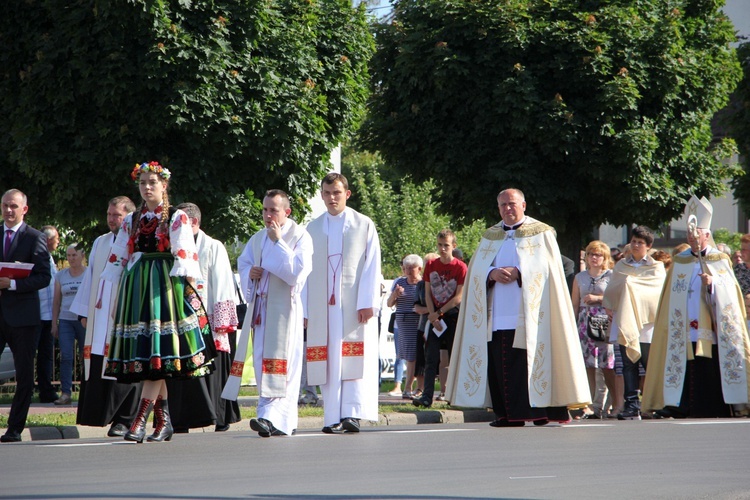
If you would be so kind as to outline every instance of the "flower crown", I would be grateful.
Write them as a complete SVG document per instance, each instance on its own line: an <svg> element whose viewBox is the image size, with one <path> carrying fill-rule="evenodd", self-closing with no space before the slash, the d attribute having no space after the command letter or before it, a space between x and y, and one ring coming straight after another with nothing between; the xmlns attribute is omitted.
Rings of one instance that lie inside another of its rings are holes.
<svg viewBox="0 0 750 500"><path fill-rule="evenodd" d="M137 183L139 175L144 172L152 172L160 176L164 180L168 180L171 176L171 172L167 169L163 167L156 161L153 161L148 163L136 164L132 171L130 175L132 180Z"/></svg>

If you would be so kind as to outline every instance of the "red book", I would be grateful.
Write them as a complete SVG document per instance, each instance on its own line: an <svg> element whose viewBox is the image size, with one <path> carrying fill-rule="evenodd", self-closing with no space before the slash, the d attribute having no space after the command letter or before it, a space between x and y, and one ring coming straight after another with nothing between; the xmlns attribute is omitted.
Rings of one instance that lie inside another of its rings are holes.
<svg viewBox="0 0 750 500"><path fill-rule="evenodd" d="M28 277L34 265L30 263L10 262L0 262L0 277L6 277L12 279L20 279Z"/></svg>

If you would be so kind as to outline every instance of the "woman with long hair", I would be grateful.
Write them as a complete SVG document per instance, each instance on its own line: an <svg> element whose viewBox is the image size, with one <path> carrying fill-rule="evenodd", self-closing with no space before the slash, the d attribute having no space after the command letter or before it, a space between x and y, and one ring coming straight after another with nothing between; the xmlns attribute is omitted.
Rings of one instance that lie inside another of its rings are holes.
<svg viewBox="0 0 750 500"><path fill-rule="evenodd" d="M205 309L193 285L195 279L200 277L197 251L188 217L183 211L170 207L168 195L170 172L155 161L136 165L130 176L137 183L143 201L139 210L126 217L114 245L101 279L120 282L114 317L114 328L110 338L105 374L125 383L143 381L142 397L136 417L124 439L142 443L146 433L145 427L152 409L156 415L154 432L148 437L148 441L169 441L173 433L169 412L166 379L200 377L210 373L216 352Z"/></svg>

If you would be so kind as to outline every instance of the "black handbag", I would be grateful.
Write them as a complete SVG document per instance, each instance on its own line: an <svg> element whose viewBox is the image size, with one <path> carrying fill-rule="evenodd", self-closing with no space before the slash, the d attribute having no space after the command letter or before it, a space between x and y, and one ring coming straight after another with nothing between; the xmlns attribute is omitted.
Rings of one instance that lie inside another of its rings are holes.
<svg viewBox="0 0 750 500"><path fill-rule="evenodd" d="M388 332L393 333L395 333L395 324L396 316L395 312L392 312L389 320L388 331Z"/></svg>
<svg viewBox="0 0 750 500"><path fill-rule="evenodd" d="M241 292L236 280L235 280L235 287L240 303L236 305L236 312L238 320L237 330L242 329L243 322L247 312L247 303L245 302L243 294Z"/></svg>
<svg viewBox="0 0 750 500"><path fill-rule="evenodd" d="M609 316L605 313L601 313L597 314L587 314L587 321L586 330L588 337L595 341L608 342L609 338L608 332L610 323Z"/></svg>

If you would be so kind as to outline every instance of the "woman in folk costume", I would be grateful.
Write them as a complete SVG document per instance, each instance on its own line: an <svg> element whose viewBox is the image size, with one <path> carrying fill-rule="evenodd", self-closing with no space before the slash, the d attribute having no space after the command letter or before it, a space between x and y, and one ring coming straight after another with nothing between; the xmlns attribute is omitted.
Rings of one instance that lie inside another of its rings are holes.
<svg viewBox="0 0 750 500"><path fill-rule="evenodd" d="M199 378L209 373L216 353L205 309L192 283L201 276L191 226L185 213L170 207L167 192L171 172L156 162L137 164L130 175L138 184L143 201L140 210L126 216L102 275L102 280L119 283L113 330L110 336L105 373L124 383L143 381L142 396L136 417L124 439L142 443L146 433L145 425L153 408L156 416L155 430L148 441L170 441L173 432L167 401L166 378Z"/></svg>

